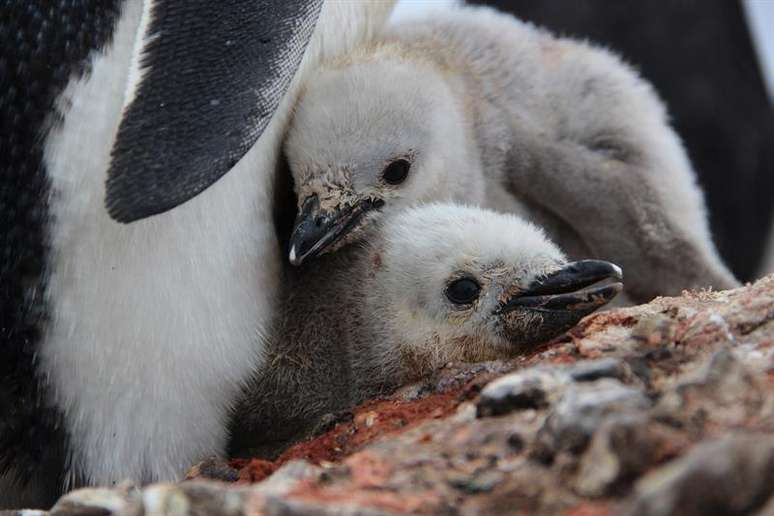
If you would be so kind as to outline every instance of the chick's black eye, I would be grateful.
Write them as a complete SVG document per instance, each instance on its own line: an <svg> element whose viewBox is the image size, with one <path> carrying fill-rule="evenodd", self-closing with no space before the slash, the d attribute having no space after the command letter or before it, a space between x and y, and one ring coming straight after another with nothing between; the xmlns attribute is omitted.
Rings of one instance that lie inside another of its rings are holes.
<svg viewBox="0 0 774 516"><path fill-rule="evenodd" d="M480 285L474 280L470 278L462 278L450 283L446 290L446 296L453 304L467 304L471 303L477 299L480 293L481 289Z"/></svg>
<svg viewBox="0 0 774 516"><path fill-rule="evenodd" d="M382 176L388 184L395 185L402 183L406 179L411 165L410 162L405 159L399 159L388 164L383 171Z"/></svg>

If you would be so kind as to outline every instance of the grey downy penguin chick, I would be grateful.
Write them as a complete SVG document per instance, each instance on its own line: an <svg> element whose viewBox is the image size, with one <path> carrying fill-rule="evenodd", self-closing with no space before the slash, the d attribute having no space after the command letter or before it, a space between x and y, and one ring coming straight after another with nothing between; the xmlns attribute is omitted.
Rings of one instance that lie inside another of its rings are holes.
<svg viewBox="0 0 774 516"><path fill-rule="evenodd" d="M627 271L627 293L635 302L693 287L729 288L738 284L718 256L709 232L703 198L680 140L668 124L666 111L649 84L610 52L579 41L563 39L488 8L461 7L435 12L426 18L394 25L377 45L364 47L350 56L326 63L308 83L296 108L285 145L296 188L300 210L289 247L290 261L297 264L361 238L363 229L386 212L429 200L454 200L518 213L541 225L572 256L596 257L617 262Z"/></svg>
<svg viewBox="0 0 774 516"><path fill-rule="evenodd" d="M76 2L3 2L0 29L0 283L0 509L51 504L63 491L82 484L108 485L128 479L139 483L176 480L195 462L226 451L228 411L253 369L261 362L262 334L272 318L281 260L272 219L274 177L284 131L301 84L320 60L342 53L368 38L388 17L390 3L326 2L319 0L235 0L224 3L201 0L87 0Z"/></svg>
<svg viewBox="0 0 774 516"><path fill-rule="evenodd" d="M612 263L591 260L568 263L562 252L535 226L515 216L476 208L441 204L429 204L397 212L369 228L367 242L321 257L300 268L288 267L285 288L288 293L272 336L267 360L234 413L232 455L271 455L292 440L305 436L320 416L352 408L356 403L431 374L449 361L479 361L513 356L562 333L586 315L610 301L621 289L622 271Z"/></svg>

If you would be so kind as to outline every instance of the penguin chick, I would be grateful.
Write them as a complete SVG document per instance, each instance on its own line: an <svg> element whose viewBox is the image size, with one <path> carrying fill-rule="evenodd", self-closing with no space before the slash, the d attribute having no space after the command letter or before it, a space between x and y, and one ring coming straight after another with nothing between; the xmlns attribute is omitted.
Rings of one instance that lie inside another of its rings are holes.
<svg viewBox="0 0 774 516"><path fill-rule="evenodd" d="M296 108L285 145L299 201L299 212L289 246L290 263L297 264L361 238L363 229L386 212L430 200L451 200L515 212L541 225L572 256L591 256L612 260L628 271L627 294L636 302L694 287L730 288L738 284L719 257L710 237L703 198L683 147L667 121L666 111L649 84L608 51L577 41L563 39L488 8L459 7L391 27L378 45L365 47L344 59L327 62L309 82Z"/></svg>
<svg viewBox="0 0 774 516"><path fill-rule="evenodd" d="M305 436L320 416L348 409L363 400L428 375L450 361L479 361L513 356L562 333L586 315L610 301L621 289L622 271L612 263L590 260L568 263L560 250L535 226L514 216L475 208L440 204L428 204L398 212L370 228L367 243L321 257L302 268L288 268L286 283L288 293L271 342L267 361L234 413L231 455L272 454L292 439Z"/></svg>

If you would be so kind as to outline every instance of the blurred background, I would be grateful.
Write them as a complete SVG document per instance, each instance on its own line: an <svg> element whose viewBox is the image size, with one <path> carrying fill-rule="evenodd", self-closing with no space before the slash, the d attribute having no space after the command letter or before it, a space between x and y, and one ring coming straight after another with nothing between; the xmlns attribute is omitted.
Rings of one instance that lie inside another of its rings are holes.
<svg viewBox="0 0 774 516"><path fill-rule="evenodd" d="M774 270L774 0L683 0L667 2L644 2L640 0L473 0L466 3L492 6L549 29L557 34L591 41L614 50L653 84L667 105L675 128L684 141L707 200L713 236L723 258L741 281L749 281ZM414 16L429 10L448 8L455 0L399 0L393 20Z"/></svg>

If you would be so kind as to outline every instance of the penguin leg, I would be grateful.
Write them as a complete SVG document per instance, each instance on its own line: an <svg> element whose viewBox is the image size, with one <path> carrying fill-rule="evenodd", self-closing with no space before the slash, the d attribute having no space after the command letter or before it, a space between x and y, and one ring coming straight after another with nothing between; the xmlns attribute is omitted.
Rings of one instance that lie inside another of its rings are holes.
<svg viewBox="0 0 774 516"><path fill-rule="evenodd" d="M733 288L739 284L720 259L710 237L701 193L692 182L692 174L686 159L664 159L663 155L649 155L647 151L622 153L596 152L576 142L547 140L534 134L516 138L520 143L512 150L505 180L508 188L517 196L522 196L554 213L577 231L597 258L613 261L623 267L625 291L632 300L643 302L659 295L678 295L683 289L709 287L717 289Z"/></svg>

